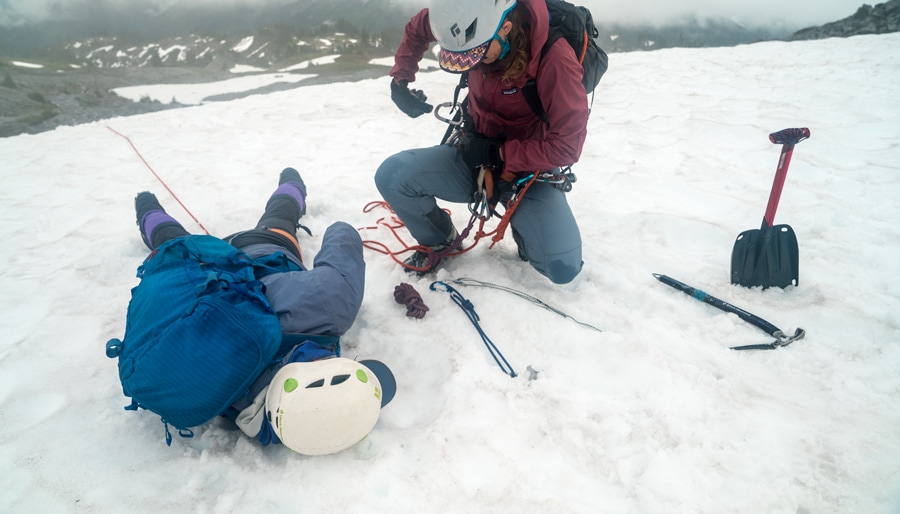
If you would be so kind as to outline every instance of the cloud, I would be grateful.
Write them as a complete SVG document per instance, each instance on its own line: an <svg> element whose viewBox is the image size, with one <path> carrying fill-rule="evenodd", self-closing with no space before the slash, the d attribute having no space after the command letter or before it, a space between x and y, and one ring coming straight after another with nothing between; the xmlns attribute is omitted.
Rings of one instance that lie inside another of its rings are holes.
<svg viewBox="0 0 900 514"><path fill-rule="evenodd" d="M25 24L43 20L50 16L50 3L39 0L0 0L0 26L13 26Z"/></svg>
<svg viewBox="0 0 900 514"><path fill-rule="evenodd" d="M745 23L769 23L774 21L803 26L818 25L841 19L853 14L861 4L861 0L830 0L826 3L819 0L794 0L787 2L782 0L635 0L583 0L583 4L590 8L596 22L639 23L661 24L665 22L691 16L699 18L723 18L736 19Z"/></svg>
<svg viewBox="0 0 900 514"><path fill-rule="evenodd" d="M575 3L589 6L597 23L640 23L661 24L691 16L699 18L730 18L749 24L761 24L777 22L789 25L805 26L822 24L851 16L861 4L859 0L793 0L789 2L782 0L645 0L571 0ZM0 26L13 26L37 22L47 19L64 19L75 14L84 0L0 0ZM247 5L261 5L303 3L296 0L104 0L107 5L117 7L128 6L129 10L159 12L177 5L221 7L238 4ZM398 0L404 4L412 6L427 6L427 0ZM95 8L98 0L89 0Z"/></svg>

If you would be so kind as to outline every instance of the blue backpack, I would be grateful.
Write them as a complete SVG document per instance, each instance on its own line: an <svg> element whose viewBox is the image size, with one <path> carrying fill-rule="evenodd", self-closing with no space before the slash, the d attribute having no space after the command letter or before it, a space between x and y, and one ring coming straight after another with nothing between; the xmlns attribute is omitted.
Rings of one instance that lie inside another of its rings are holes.
<svg viewBox="0 0 900 514"><path fill-rule="evenodd" d="M161 416L166 428L166 443L172 443L168 425L173 425L185 438L192 435L189 427L201 425L221 414L243 395L276 356L283 340L279 320L263 294L263 285L254 276L254 263L246 254L224 241L213 236L193 235L168 241L150 254L138 269L139 285L134 288L127 312L125 335L122 340L112 339L107 344L107 355L111 358L118 357L118 370L124 394L133 400L129 410L145 408Z"/></svg>

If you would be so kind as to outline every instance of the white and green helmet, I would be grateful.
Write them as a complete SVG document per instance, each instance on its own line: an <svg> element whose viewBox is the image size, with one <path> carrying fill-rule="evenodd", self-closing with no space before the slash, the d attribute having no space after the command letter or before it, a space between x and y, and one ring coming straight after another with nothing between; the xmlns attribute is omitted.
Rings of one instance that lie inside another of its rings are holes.
<svg viewBox="0 0 900 514"><path fill-rule="evenodd" d="M295 452L308 455L323 455L341 451L359 442L372 430L378 420L381 409L392 398L387 398L376 372L360 362L338 357L319 361L289 363L282 367L273 378L266 393L266 418L283 444ZM380 365L384 370L378 370L387 381L393 382L393 375L388 378L383 374L387 367L376 361L367 361ZM388 391L389 396L393 397L393 391Z"/></svg>
<svg viewBox="0 0 900 514"><path fill-rule="evenodd" d="M446 71L461 73L470 69L483 59L492 40L497 33L508 12L516 5L516 0L431 0L429 7L429 18L433 34L441 47L439 59L440 66Z"/></svg>

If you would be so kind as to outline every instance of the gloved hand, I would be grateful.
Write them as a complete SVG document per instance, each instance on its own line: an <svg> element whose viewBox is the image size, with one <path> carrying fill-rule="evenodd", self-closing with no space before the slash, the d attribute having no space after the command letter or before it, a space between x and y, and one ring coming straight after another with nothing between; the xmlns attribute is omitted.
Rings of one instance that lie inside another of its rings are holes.
<svg viewBox="0 0 900 514"><path fill-rule="evenodd" d="M501 140L476 136L461 139L458 150L463 159L470 168L477 168L481 166L487 166L499 170L502 166L503 161L500 156L500 151L502 144Z"/></svg>
<svg viewBox="0 0 900 514"><path fill-rule="evenodd" d="M411 118L415 118L423 114L432 112L433 106L425 102L427 99L423 91L414 89L412 90L408 89L408 83L405 79L399 83L391 79L391 98L398 107Z"/></svg>

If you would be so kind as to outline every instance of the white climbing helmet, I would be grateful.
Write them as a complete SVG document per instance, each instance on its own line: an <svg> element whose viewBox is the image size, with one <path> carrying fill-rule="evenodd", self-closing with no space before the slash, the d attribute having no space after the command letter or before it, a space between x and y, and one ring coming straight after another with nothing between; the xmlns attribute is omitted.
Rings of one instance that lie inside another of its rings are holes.
<svg viewBox="0 0 900 514"><path fill-rule="evenodd" d="M356 361L339 357L319 361L288 363L273 376L266 394L266 418L283 444L295 452L308 455L323 455L341 451L359 442L372 430L378 419L382 406L392 399L395 389L394 379L389 369L378 361ZM386 391L382 389L382 382L376 372L384 379ZM368 363L374 370L363 364Z"/></svg>
<svg viewBox="0 0 900 514"><path fill-rule="evenodd" d="M461 73L470 69L483 59L492 39L497 33L507 14L516 4L516 0L431 0L429 7L429 18L433 34L441 47L439 58L440 65L445 71Z"/></svg>

